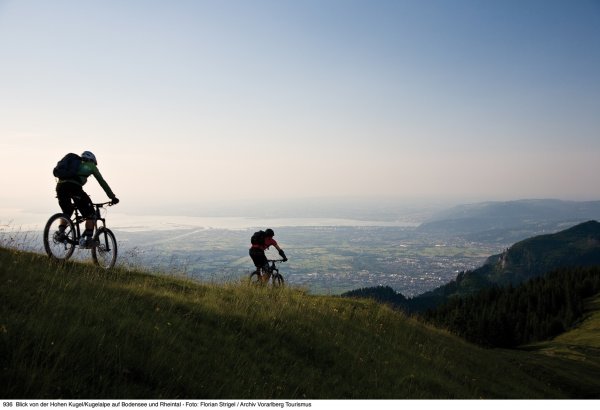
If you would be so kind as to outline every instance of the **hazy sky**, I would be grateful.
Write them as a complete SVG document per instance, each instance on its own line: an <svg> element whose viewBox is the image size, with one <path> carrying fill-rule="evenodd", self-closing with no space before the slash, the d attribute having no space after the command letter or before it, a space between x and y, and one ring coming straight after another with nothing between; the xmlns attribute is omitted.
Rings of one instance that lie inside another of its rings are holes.
<svg viewBox="0 0 600 410"><path fill-rule="evenodd" d="M267 196L282 198L367 197L498 199L541 198L600 199L600 2L596 0L534 1L419 1L285 0L262 1L0 0L0 201L4 206L55 209L53 167L64 152L90 150L97 155L101 171L128 211L150 200L168 212L170 205L225 201L231 203ZM106 198L93 178L86 187L96 201Z"/></svg>

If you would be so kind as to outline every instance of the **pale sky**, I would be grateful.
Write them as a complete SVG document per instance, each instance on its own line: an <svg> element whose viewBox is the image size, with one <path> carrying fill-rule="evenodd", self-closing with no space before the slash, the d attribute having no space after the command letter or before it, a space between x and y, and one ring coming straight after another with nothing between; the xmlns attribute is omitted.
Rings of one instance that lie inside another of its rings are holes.
<svg viewBox="0 0 600 410"><path fill-rule="evenodd" d="M600 2L596 0L483 1L281 0L266 1L0 0L0 201L4 207L55 209L53 166L64 153L90 150L96 154L101 172L122 202L121 209L132 212L149 202L166 213L177 203L238 202L274 196L280 199L342 197L459 198L487 200L533 198L600 199ZM85 188L97 202L107 198L92 177Z"/></svg>

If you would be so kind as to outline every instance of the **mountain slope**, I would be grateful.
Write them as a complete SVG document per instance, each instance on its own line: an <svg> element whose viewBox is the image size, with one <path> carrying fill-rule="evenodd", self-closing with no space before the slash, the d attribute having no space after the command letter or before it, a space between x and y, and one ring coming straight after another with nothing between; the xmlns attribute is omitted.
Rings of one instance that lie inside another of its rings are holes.
<svg viewBox="0 0 600 410"><path fill-rule="evenodd" d="M520 352L481 349L445 332L425 325L377 303L325 296L311 296L294 289L275 290L251 287L244 283L205 285L186 280L125 270L102 271L88 265L51 263L43 256L0 249L0 383L0 395L4 398L130 398L207 398L335 399L372 398L578 398L577 379L571 381L538 375L533 366L527 366L532 357ZM554 364L554 358L534 356L551 369ZM568 370L576 375L580 367L577 361L567 363ZM593 380L595 391L600 391L600 382Z"/></svg>
<svg viewBox="0 0 600 410"><path fill-rule="evenodd" d="M600 265L600 223L596 221L589 221L554 234L537 236L517 243L502 254L491 256L483 266L475 270L459 274L454 281L418 296L409 300L409 305L412 310L424 310L438 305L451 297L472 294L480 290L496 285L502 286L510 284L515 285L553 270L564 267L579 266L591 266Z"/></svg>
<svg viewBox="0 0 600 410"><path fill-rule="evenodd" d="M600 293L600 266L581 268L565 268L550 272L542 277L532 279L516 287L495 287L477 293L468 297L454 298L434 309L429 310L423 314L427 321L448 329L454 333L472 342L486 346L511 348L538 341L550 339L573 327L583 317L586 299Z"/></svg>

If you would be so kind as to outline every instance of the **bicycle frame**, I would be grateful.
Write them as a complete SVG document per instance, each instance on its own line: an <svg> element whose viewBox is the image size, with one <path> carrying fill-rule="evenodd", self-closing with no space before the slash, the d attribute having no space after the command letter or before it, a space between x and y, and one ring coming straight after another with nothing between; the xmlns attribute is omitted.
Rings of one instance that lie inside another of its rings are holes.
<svg viewBox="0 0 600 410"><path fill-rule="evenodd" d="M78 245L81 237L81 231L80 224L86 220L79 212L79 210L76 206L74 210L74 215L71 219L76 231L76 235L74 240L68 239L67 238L67 242L73 245ZM93 204L95 209L94 222L94 228L97 233L98 229L98 221L102 221L102 227L106 229L106 219L101 216L100 210L106 205L112 206L112 202L107 202L103 203L97 203Z"/></svg>
<svg viewBox="0 0 600 410"><path fill-rule="evenodd" d="M278 259L280 260L267 260L268 264L269 262L270 264L268 267L268 274L271 275L274 273L272 272L279 273L279 270L276 265L277 262L281 262L285 261L282 259Z"/></svg>
<svg viewBox="0 0 600 410"><path fill-rule="evenodd" d="M265 285L271 280L273 287L279 287L284 285L284 279L277 268L276 263L283 262L283 259L279 260L268 260L266 265L257 269L251 273L249 279L250 283Z"/></svg>

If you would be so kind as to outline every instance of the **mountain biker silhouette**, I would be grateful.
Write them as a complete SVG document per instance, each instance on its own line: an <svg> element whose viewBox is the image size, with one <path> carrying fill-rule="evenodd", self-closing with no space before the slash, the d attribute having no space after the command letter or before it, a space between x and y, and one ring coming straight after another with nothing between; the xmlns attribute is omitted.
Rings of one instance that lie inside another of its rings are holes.
<svg viewBox="0 0 600 410"><path fill-rule="evenodd" d="M278 251L280 256L282 257L283 261L287 261L287 258L284 252L273 238L274 234L273 230L269 228L264 231L264 240L260 239L257 243L253 243L249 250L249 254L253 262L257 269L268 268L268 260L265 254L265 250L269 249L270 246L274 246Z"/></svg>
<svg viewBox="0 0 600 410"><path fill-rule="evenodd" d="M81 155L81 161L75 177L58 180L56 187L58 201L63 213L70 218L74 211L74 206L71 199L80 211L82 215L86 220L85 229L80 241L82 248L91 245L94 227L95 214L91 199L87 193L83 191L83 185L85 185L89 176L93 175L112 202L112 204L117 204L119 200L104 179L97 167L97 161L95 155L89 151L84 151ZM66 220L64 224L59 225L60 232L64 234L67 224Z"/></svg>

